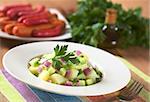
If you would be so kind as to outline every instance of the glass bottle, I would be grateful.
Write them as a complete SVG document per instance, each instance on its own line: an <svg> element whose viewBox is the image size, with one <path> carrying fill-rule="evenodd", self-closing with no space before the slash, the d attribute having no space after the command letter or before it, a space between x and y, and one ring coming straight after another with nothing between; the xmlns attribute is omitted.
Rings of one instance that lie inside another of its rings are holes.
<svg viewBox="0 0 150 102"><path fill-rule="evenodd" d="M118 47L119 34L119 30L116 24L117 16L117 11L115 9L109 8L111 9L107 9L106 14L104 27L103 25L102 30L105 35L106 35L106 39L104 41L102 45L102 48L107 49L112 49Z"/></svg>

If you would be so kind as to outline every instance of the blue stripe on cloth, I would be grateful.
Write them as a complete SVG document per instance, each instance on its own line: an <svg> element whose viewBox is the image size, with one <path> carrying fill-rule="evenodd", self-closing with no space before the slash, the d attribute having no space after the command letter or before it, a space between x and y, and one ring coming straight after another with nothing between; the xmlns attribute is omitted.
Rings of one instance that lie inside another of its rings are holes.
<svg viewBox="0 0 150 102"><path fill-rule="evenodd" d="M78 97L74 96L69 96L56 94L43 91L33 87L29 86L36 95L44 102L82 102Z"/></svg>

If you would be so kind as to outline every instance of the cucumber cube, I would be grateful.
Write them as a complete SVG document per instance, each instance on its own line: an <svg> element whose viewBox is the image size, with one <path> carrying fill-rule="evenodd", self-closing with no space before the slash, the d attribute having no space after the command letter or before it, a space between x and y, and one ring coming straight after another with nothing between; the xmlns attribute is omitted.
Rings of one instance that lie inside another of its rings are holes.
<svg viewBox="0 0 150 102"><path fill-rule="evenodd" d="M99 76L95 71L96 70L92 69L91 72L87 77L88 78L92 78L90 79L97 80L95 79L100 77Z"/></svg>
<svg viewBox="0 0 150 102"><path fill-rule="evenodd" d="M86 82L87 86L88 85L94 84L95 81L92 79L87 79Z"/></svg>
<svg viewBox="0 0 150 102"><path fill-rule="evenodd" d="M77 78L80 79L86 79L85 75L83 74L85 73L80 73L82 74L79 74Z"/></svg>
<svg viewBox="0 0 150 102"><path fill-rule="evenodd" d="M61 75L64 76L65 76L66 72L66 69L64 68L62 68L59 70Z"/></svg>
<svg viewBox="0 0 150 102"><path fill-rule="evenodd" d="M85 86L86 84L85 80L79 80L78 83L79 86Z"/></svg>
<svg viewBox="0 0 150 102"><path fill-rule="evenodd" d="M69 67L71 69L75 68L75 65L69 60L67 63L67 67Z"/></svg>
<svg viewBox="0 0 150 102"><path fill-rule="evenodd" d="M36 58L32 59L29 63L30 65L35 67L39 65L38 60L39 62L40 58Z"/></svg>
<svg viewBox="0 0 150 102"><path fill-rule="evenodd" d="M61 75L56 73L54 75L53 73L50 77L50 79L51 79L53 83L59 84L63 84L68 80Z"/></svg>
<svg viewBox="0 0 150 102"><path fill-rule="evenodd" d="M48 68L49 75L54 74L56 70L56 69L51 66L52 67Z"/></svg>
<svg viewBox="0 0 150 102"><path fill-rule="evenodd" d="M47 81L49 78L49 72L47 70L43 70L39 75L38 77L43 80Z"/></svg>

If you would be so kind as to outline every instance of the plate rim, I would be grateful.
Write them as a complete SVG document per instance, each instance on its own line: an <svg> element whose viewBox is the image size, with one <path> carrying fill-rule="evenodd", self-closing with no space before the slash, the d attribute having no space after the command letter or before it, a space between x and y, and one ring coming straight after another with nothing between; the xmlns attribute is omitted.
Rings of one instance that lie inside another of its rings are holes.
<svg viewBox="0 0 150 102"><path fill-rule="evenodd" d="M33 87L43 90L47 92L52 92L57 94L61 94L71 96L97 96L101 95L110 94L120 90L125 87L130 81L131 79L131 73L129 69L127 67L123 62L119 60L120 59L116 57L110 53L102 49L99 49L89 45L85 45L83 46L88 46L95 49L103 51L108 54L112 56L120 62L118 63L121 63L125 66L128 71L129 77L128 75L129 78L127 83L126 81L126 85L125 83L123 87L122 85L122 88L115 88L117 89L112 91L114 92L111 92L103 94L92 94L88 95L80 94L78 95L73 93L73 94L64 93L58 92L51 90L47 90L42 87L39 87L35 85L32 83L28 83L28 81L26 81L20 78L14 74L8 69L10 68L7 68L4 61L5 61L7 54L9 54L9 52L10 52L16 48L20 46L33 44L40 43L50 43L48 42L52 43L50 42L54 43L58 43L56 42L62 43L60 42L67 43L75 44L80 45L84 45L82 44L81 44L73 42L58 41L44 41L40 42L34 42L20 45L13 48L6 52L4 56L3 55L2 63L6 71L9 73L15 78L23 82L24 83L25 83ZM48 83L46 81L40 80L43 81L44 83ZM63 85L58 85L60 86L61 86ZM57 87L57 84L55 84L56 85Z"/></svg>

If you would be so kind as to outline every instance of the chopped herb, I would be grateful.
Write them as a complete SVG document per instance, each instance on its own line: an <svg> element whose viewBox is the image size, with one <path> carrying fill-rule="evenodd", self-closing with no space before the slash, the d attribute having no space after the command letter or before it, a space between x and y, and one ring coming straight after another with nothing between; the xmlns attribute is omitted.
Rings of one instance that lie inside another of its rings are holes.
<svg viewBox="0 0 150 102"><path fill-rule="evenodd" d="M55 57L52 59L53 63L53 67L55 67L59 69L62 67L67 68L72 64L78 64L79 62L79 61L76 56L75 56L73 52L67 53L66 53L68 46L68 45L61 46L61 48L58 44L54 49L55 53ZM62 62L59 60L63 59L66 63L67 66L63 66Z"/></svg>
<svg viewBox="0 0 150 102"><path fill-rule="evenodd" d="M75 55L71 52L61 57L67 62L69 59L70 61L70 57Z"/></svg>
<svg viewBox="0 0 150 102"><path fill-rule="evenodd" d="M79 68L79 72L78 75L84 72L80 69Z"/></svg>
<svg viewBox="0 0 150 102"><path fill-rule="evenodd" d="M76 83L78 82L78 79L76 78L71 82Z"/></svg>
<svg viewBox="0 0 150 102"><path fill-rule="evenodd" d="M62 64L60 60L53 58L52 61L53 61L53 65L51 65L55 68L60 69L62 66Z"/></svg>
<svg viewBox="0 0 150 102"><path fill-rule="evenodd" d="M54 49L55 52L55 56L60 56L66 54L67 49L68 45L61 46L61 48L58 44Z"/></svg>
<svg viewBox="0 0 150 102"><path fill-rule="evenodd" d="M79 59L76 58L78 57L73 57L75 58L70 58L70 61L74 64L79 64L80 63Z"/></svg>

